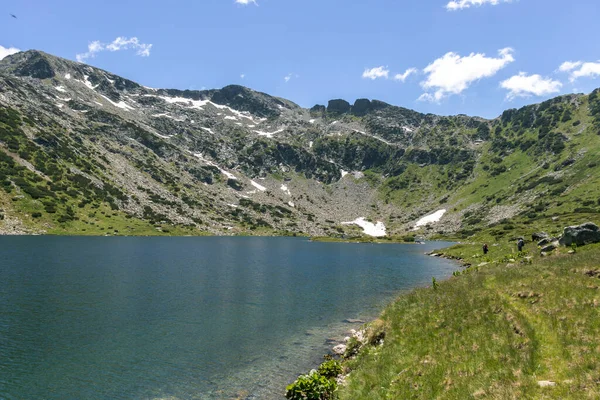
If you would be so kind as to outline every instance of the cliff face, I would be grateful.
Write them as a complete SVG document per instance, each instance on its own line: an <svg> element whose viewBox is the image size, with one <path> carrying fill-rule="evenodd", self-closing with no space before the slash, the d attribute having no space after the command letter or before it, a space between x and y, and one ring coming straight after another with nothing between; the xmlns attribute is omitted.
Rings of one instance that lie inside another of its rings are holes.
<svg viewBox="0 0 600 400"><path fill-rule="evenodd" d="M234 85L216 90L197 91L148 88L105 71L33 50L9 56L0 62L0 174L3 182L0 197L4 218L0 230L14 232L127 233L167 231L171 233L289 233L319 235L358 234L363 230L355 225L341 224L364 216L370 223L383 222L389 234L405 234L423 216L442 209L447 210L440 222L422 232L468 231L511 218L533 218L543 214L596 210L598 180L598 132L600 109L597 93L561 97L517 110L510 110L494 121L461 116L446 117L424 114L374 100L360 99L353 104L341 99L307 110L289 101Z"/></svg>

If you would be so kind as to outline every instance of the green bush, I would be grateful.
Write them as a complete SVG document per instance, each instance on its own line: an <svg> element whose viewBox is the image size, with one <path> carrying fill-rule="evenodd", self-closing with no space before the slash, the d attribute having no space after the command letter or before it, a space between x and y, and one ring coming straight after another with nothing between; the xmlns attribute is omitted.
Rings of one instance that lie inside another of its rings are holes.
<svg viewBox="0 0 600 400"><path fill-rule="evenodd" d="M339 361L333 359L326 361L320 365L317 371L319 374L328 378L334 378L342 373L342 367Z"/></svg>
<svg viewBox="0 0 600 400"><path fill-rule="evenodd" d="M337 388L337 384L335 380L326 377L313 370L309 374L299 376L295 382L286 387L286 399L293 400L327 400L334 399Z"/></svg>

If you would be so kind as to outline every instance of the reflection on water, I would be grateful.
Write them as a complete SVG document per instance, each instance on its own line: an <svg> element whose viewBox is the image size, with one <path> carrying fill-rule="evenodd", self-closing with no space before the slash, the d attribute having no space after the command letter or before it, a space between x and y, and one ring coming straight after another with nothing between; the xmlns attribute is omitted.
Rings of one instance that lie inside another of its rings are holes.
<svg viewBox="0 0 600 400"><path fill-rule="evenodd" d="M341 335L354 326L342 323L345 318L372 318L398 291L430 283L432 276L444 278L457 267L446 260L422 256L424 252L443 245L439 243L425 246L319 243L290 238L155 238L1 237L0 258L0 399L224 399L228 398L281 399L284 388L296 375L309 369L330 349L324 341L333 335Z"/></svg>

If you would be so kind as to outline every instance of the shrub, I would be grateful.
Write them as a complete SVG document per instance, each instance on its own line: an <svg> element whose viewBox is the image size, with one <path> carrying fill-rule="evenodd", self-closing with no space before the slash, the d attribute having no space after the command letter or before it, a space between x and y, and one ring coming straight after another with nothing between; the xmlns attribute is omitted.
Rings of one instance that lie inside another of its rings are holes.
<svg viewBox="0 0 600 400"><path fill-rule="evenodd" d="M333 359L326 361L320 365L317 371L319 374L328 378L334 378L342 373L342 367L339 361Z"/></svg>
<svg viewBox="0 0 600 400"><path fill-rule="evenodd" d="M295 382L286 387L286 399L295 400L327 400L334 399L335 393L337 389L337 384L335 380L326 377L313 370L309 374L299 376Z"/></svg>

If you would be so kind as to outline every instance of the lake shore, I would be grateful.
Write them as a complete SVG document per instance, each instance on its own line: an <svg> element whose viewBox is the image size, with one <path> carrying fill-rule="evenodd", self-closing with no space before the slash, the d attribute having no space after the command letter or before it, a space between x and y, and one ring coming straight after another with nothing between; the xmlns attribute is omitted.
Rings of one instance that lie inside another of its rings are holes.
<svg viewBox="0 0 600 400"><path fill-rule="evenodd" d="M524 253L517 254L511 242L493 247L488 255L483 255L479 243L457 245L434 252L439 255L470 266L446 280L402 294L385 308L379 318L366 324L348 341L340 358L343 370L339 395L340 399L416 398L420 399L485 397L508 398L597 398L600 390L593 380L600 368L596 363L590 364L598 355L597 341L600 336L600 328L594 317L600 304L599 286L594 278L600 275L596 261L600 255L600 245L589 245L569 253L568 249L558 249L552 257L541 257L535 243L527 245Z"/></svg>

